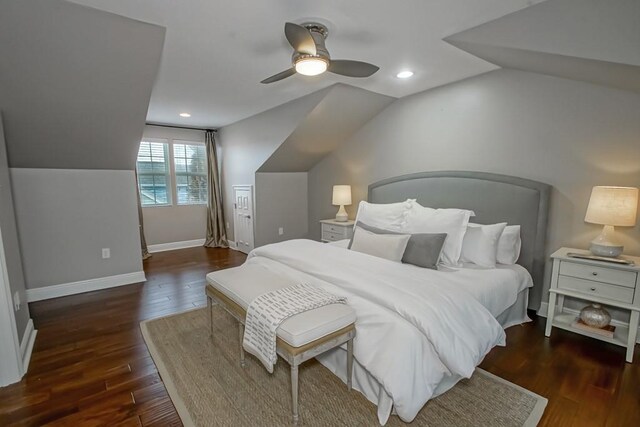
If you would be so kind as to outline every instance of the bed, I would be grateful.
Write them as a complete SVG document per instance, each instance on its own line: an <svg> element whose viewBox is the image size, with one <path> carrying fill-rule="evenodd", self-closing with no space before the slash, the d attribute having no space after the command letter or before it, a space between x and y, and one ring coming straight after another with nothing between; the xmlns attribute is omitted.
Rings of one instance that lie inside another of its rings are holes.
<svg viewBox="0 0 640 427"><path fill-rule="evenodd" d="M462 378L469 377L488 352L496 345L505 345L504 328L527 321L526 309L530 293L540 295L544 265L544 245L550 187L545 184L516 177L476 172L427 172L388 179L369 185L368 200L373 203L392 203L414 198L424 206L469 209L475 212L474 222L485 224L504 222L521 225L522 246L517 264L490 269L459 268L442 271L426 269L381 259L346 249L347 242L323 244L306 240L294 240L257 248L249 256L248 263L257 263L298 280L313 284L346 298L357 313L353 386L378 407L378 421L384 426L393 410L404 422L410 422L428 400L446 391ZM318 357L319 361L345 382L346 350L339 348Z"/></svg>

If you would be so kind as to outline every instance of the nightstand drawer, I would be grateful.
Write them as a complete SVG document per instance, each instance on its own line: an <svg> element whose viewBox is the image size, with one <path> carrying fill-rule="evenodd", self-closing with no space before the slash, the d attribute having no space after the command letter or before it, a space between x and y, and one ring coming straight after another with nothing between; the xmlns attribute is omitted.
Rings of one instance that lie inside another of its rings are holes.
<svg viewBox="0 0 640 427"><path fill-rule="evenodd" d="M338 226L330 224L322 224L322 229L323 233L325 232L330 233L339 234L343 236L347 236L347 227L343 226Z"/></svg>
<svg viewBox="0 0 640 427"><path fill-rule="evenodd" d="M563 261L560 266L560 275L568 276L622 286L631 288L635 288L637 273L630 271L616 270L611 268L599 267Z"/></svg>
<svg viewBox="0 0 640 427"><path fill-rule="evenodd" d="M334 233L326 231L325 230L322 234L322 239L328 241L336 241L343 240L347 238L344 233Z"/></svg>
<svg viewBox="0 0 640 427"><path fill-rule="evenodd" d="M634 289L626 287L608 284L595 281L566 276L560 276L558 279L558 288L580 292L589 295L594 295L605 298L626 303L632 303L634 295Z"/></svg>

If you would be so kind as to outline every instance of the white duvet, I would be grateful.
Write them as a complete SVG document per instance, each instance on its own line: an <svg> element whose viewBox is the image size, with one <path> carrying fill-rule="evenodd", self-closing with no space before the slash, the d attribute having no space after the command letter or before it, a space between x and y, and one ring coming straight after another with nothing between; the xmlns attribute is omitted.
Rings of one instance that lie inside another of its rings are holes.
<svg viewBox="0 0 640 427"><path fill-rule="evenodd" d="M270 269L319 286L336 295L346 297L349 305L355 309L357 317L356 327L357 335L354 341L354 385L378 406L378 417L381 424L385 424L393 407L403 421L410 422L429 399L445 391L462 378L469 378L476 367L493 347L505 344L505 333L492 314L470 294L454 284L458 276L453 272L447 275L437 271L422 269L419 275L405 265L309 240L292 240L259 248L252 251L247 262L261 264ZM318 358L322 363L344 379L345 359L340 348Z"/></svg>

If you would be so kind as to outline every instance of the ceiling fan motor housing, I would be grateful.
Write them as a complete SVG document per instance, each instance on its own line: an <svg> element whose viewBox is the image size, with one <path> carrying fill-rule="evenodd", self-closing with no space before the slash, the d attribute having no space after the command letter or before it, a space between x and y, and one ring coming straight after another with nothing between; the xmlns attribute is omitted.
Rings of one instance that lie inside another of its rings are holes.
<svg viewBox="0 0 640 427"><path fill-rule="evenodd" d="M300 24L309 30L310 33L314 40L316 47L316 55L311 55L302 53L295 51L292 56L292 62L295 66L295 63L302 59L311 58L318 58L323 60L329 64L330 60L330 56L325 46L325 40L328 35L328 31L327 27L319 23L309 22L309 23Z"/></svg>

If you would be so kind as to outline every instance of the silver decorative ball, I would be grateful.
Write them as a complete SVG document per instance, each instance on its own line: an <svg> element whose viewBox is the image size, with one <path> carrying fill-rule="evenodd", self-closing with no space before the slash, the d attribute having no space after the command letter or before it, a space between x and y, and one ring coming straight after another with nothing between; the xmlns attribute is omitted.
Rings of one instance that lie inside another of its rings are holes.
<svg viewBox="0 0 640 427"><path fill-rule="evenodd" d="M603 308L600 304L594 303L590 305L583 308L580 313L580 319L586 324L590 326L598 328L602 328L608 326L611 320L611 316L608 311Z"/></svg>

